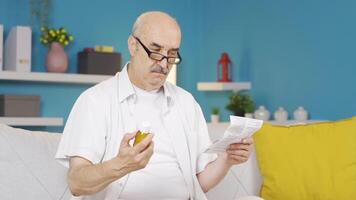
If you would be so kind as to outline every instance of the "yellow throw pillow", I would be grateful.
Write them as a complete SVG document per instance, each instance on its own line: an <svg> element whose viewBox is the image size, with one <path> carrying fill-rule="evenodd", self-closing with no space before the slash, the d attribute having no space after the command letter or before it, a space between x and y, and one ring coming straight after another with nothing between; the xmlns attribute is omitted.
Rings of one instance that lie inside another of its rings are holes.
<svg viewBox="0 0 356 200"><path fill-rule="evenodd" d="M351 118L334 122L326 122L314 124L291 126L287 127L264 124L261 130L254 135L257 159L261 174L263 178L263 183L260 192L261 196L266 200L356 200L356 117Z"/></svg>

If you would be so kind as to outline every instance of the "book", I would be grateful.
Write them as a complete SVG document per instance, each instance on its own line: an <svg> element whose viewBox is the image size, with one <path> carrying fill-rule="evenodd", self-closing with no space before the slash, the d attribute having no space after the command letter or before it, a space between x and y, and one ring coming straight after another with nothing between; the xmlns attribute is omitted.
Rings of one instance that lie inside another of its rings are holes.
<svg viewBox="0 0 356 200"><path fill-rule="evenodd" d="M31 48L32 44L31 39L31 35L32 35L30 27L22 26L14 26L11 30L5 41L4 52L4 70L23 72L31 72Z"/></svg>
<svg viewBox="0 0 356 200"><path fill-rule="evenodd" d="M113 53L114 51L114 47L112 46L98 45L95 46L95 51L98 52Z"/></svg>

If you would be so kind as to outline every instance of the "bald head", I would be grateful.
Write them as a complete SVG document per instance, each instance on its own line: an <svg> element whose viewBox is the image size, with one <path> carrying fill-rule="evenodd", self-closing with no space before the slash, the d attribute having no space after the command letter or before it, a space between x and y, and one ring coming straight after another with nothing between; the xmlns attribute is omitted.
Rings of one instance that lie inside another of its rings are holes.
<svg viewBox="0 0 356 200"><path fill-rule="evenodd" d="M136 20L132 28L132 35L137 36L135 37L140 37L145 34L149 34L151 32L155 30L159 27L163 27L166 29L175 31L180 34L180 28L176 20L166 13L158 11L149 11L151 12L146 12L140 15Z"/></svg>
<svg viewBox="0 0 356 200"><path fill-rule="evenodd" d="M181 39L181 31L178 22L166 13L154 11L156 12L146 12L139 16L133 26L131 35L128 38L128 48L131 56L130 59L130 64L128 68L128 74L131 82L135 85L146 90L159 89L164 83L167 77L167 76L173 65L172 63L168 63L168 57L179 57L179 50ZM165 56L160 60L156 55Z"/></svg>

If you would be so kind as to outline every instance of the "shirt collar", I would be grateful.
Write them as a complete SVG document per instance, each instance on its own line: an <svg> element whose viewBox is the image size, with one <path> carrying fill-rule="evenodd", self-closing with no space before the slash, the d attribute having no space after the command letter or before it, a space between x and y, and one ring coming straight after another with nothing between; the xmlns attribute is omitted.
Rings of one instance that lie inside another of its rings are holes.
<svg viewBox="0 0 356 200"><path fill-rule="evenodd" d="M124 67L118 75L118 94L119 102L121 103L122 101L135 94L135 92L131 82L129 79L128 72L127 73L128 65L130 63L126 63Z"/></svg>
<svg viewBox="0 0 356 200"><path fill-rule="evenodd" d="M118 76L118 83L119 95L118 93L119 101L120 103L128 98L132 96L135 100L136 96L136 94L132 84L129 78L128 73L128 68L129 62L127 62L124 67L121 71ZM168 83L166 81L163 86L163 90L164 94L167 104L166 103L167 106L171 104L173 99L168 87Z"/></svg>

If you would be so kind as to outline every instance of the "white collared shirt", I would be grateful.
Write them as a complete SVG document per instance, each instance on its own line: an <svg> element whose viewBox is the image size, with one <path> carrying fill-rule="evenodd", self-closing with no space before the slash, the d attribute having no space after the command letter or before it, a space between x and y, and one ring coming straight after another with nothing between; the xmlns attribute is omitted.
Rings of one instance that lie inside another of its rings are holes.
<svg viewBox="0 0 356 200"><path fill-rule="evenodd" d="M56 157L58 161L68 167L70 156L77 156L83 157L95 164L111 159L117 155L123 135L137 130L137 123L134 116L131 113L135 110L134 105L130 102L135 101L135 91L129 79L126 65L121 72L114 77L107 80L87 90L80 95L72 109L66 124L62 138L57 151ZM204 170L207 164L215 159L216 155L203 153L207 146L211 144L207 129L206 123L200 108L194 99L191 94L178 87L166 82L163 87L164 97L162 101L162 122L167 132L173 140L172 146L191 198L198 199L205 199L205 195L201 189L197 179L196 174ZM125 184L127 181L127 175L112 183L107 188L94 195L81 198L83 199L118 199L122 192Z"/></svg>

